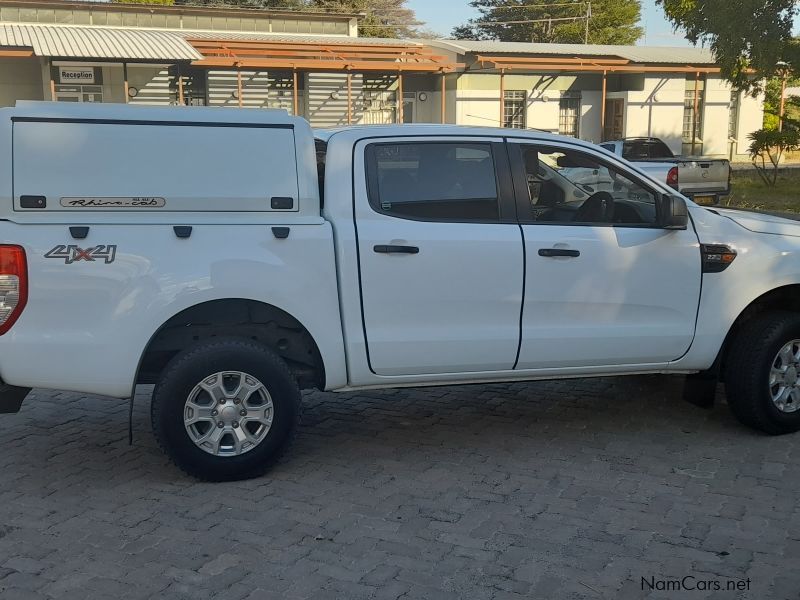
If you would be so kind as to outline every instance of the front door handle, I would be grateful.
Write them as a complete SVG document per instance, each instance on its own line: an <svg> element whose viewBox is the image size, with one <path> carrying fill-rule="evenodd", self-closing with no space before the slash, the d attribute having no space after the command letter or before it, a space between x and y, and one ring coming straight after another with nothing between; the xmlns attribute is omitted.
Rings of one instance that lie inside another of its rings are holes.
<svg viewBox="0 0 800 600"><path fill-rule="evenodd" d="M419 248L415 246L397 245L374 245L374 252L379 253L390 253L413 254L419 254Z"/></svg>
<svg viewBox="0 0 800 600"><path fill-rule="evenodd" d="M538 250L538 255L544 257L580 257L580 251L576 250L556 248L542 248Z"/></svg>

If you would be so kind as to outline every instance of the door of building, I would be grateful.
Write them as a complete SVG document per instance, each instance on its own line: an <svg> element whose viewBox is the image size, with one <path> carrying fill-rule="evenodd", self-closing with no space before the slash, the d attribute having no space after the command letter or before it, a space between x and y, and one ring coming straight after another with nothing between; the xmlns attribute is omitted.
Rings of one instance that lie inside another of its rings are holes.
<svg viewBox="0 0 800 600"><path fill-rule="evenodd" d="M605 121L603 125L603 141L621 139L624 135L624 99L606 99L605 104Z"/></svg>
<svg viewBox="0 0 800 600"><path fill-rule="evenodd" d="M416 108L417 94L414 92L404 92L403 97L403 123L412 123L416 122L415 114Z"/></svg>

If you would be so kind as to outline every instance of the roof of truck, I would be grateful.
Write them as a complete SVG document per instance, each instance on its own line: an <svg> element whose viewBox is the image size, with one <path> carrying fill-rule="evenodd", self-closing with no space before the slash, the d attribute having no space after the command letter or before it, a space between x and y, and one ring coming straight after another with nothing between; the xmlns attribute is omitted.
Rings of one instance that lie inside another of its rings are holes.
<svg viewBox="0 0 800 600"><path fill-rule="evenodd" d="M518 129L478 126L446 124L390 124L386 125L356 125L333 128L314 129L315 138L327 142L336 134L356 133L364 137L405 137L417 135L423 136L438 135L489 137L507 138L512 137L523 137L541 141L566 142L579 146L597 148L595 144L567 136L559 135L536 129Z"/></svg>
<svg viewBox="0 0 800 600"><path fill-rule="evenodd" d="M78 103L27 101L18 101L15 107L3 109L11 118L30 118L46 120L106 121L138 121L246 124L292 126L299 122L306 123L302 118L290 116L284 109L245 109L209 107L152 106L130 104L98 103Z"/></svg>

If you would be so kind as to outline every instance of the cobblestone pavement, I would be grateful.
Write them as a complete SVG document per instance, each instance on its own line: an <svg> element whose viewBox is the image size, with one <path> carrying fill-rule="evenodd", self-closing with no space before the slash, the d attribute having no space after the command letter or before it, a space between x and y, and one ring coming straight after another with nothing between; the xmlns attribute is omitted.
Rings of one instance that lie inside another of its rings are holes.
<svg viewBox="0 0 800 600"><path fill-rule="evenodd" d="M800 435L770 438L739 427L723 404L708 412L680 400L681 380L661 376L342 394L307 393L304 425L292 450L267 478L231 484L200 484L181 475L159 452L149 431L147 388L136 401L134 447L126 445L127 406L124 401L66 393L34 392L18 415L0 416L0 597L14 600L88 598L304 598L625 599L629 598L800 599ZM675 591L675 580L689 576L683 583L703 591ZM728 581L745 586L750 591L726 591Z"/></svg>

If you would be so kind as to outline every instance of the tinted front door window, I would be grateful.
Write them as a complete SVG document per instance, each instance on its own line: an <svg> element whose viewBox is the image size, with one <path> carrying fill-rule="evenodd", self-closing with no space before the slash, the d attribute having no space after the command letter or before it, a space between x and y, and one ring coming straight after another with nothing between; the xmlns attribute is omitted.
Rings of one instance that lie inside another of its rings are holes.
<svg viewBox="0 0 800 600"><path fill-rule="evenodd" d="M477 143L399 143L371 145L368 154L370 189L370 202L374 209L385 214L403 218L457 222L468 221L497 222L499 218L498 190L491 144Z"/></svg>

